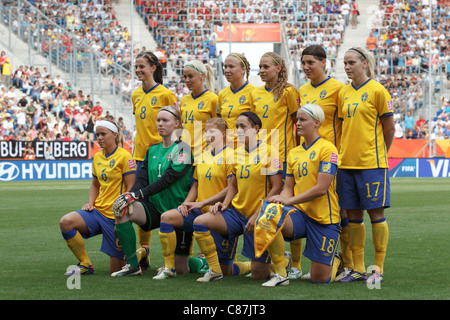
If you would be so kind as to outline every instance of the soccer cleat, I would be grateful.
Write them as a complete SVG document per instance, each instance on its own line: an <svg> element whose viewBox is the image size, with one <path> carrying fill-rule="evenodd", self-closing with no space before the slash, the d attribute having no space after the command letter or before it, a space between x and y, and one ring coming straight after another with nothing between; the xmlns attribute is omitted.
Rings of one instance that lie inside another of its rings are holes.
<svg viewBox="0 0 450 320"><path fill-rule="evenodd" d="M351 268L344 268L344 269L340 274L339 271L335 279L335 282L338 282L345 277L349 275L352 270Z"/></svg>
<svg viewBox="0 0 450 320"><path fill-rule="evenodd" d="M142 271L149 269L150 269L149 254L149 247L146 245L142 245L140 249L145 249L146 253L146 256L139 261L139 265L140 265Z"/></svg>
<svg viewBox="0 0 450 320"><path fill-rule="evenodd" d="M302 278L302 271L296 268L297 267L293 267L289 270L288 274L288 278L292 280L295 280L300 278L301 276Z"/></svg>
<svg viewBox="0 0 450 320"><path fill-rule="evenodd" d="M283 277L277 273L272 276L270 280L262 284L263 287L268 287L285 286L289 285L289 278L287 277Z"/></svg>
<svg viewBox="0 0 450 320"><path fill-rule="evenodd" d="M217 273L215 272L211 269L209 269L204 275L203 277L197 279L197 282L205 283L208 282L218 281L223 279L223 273Z"/></svg>
<svg viewBox="0 0 450 320"><path fill-rule="evenodd" d="M85 275L89 275L94 273L94 269L93 265L89 265L88 267L84 266L79 263L78 263L76 267L75 268L71 270L66 272L64 275L67 276L71 276L75 274Z"/></svg>
<svg viewBox="0 0 450 320"><path fill-rule="evenodd" d="M142 273L140 266L136 267L132 266L134 265L127 264L119 271L115 272L110 275L113 277L117 277L130 276L141 275Z"/></svg>
<svg viewBox="0 0 450 320"><path fill-rule="evenodd" d="M344 283L361 281L365 281L367 280L367 276L366 273L360 273L356 271L351 271L348 275L341 279L339 282L344 282Z"/></svg>
<svg viewBox="0 0 450 320"><path fill-rule="evenodd" d="M301 279L305 280L309 280L311 279L311 275L310 272L307 273L301 276Z"/></svg>
<svg viewBox="0 0 450 320"><path fill-rule="evenodd" d="M173 278L176 276L176 272L171 270L168 268L160 268L158 274L152 278L156 280L161 280Z"/></svg>
<svg viewBox="0 0 450 320"><path fill-rule="evenodd" d="M384 276L382 274L375 270L373 270L371 275L367 278L366 283L377 284L375 283L380 283L384 281Z"/></svg>

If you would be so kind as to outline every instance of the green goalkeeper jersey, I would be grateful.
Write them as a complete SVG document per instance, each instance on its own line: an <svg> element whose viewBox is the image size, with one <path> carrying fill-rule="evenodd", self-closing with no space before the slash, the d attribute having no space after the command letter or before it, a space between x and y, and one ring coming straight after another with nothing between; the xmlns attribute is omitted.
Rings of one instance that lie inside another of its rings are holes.
<svg viewBox="0 0 450 320"><path fill-rule="evenodd" d="M170 147L164 148L162 143L151 146L146 153L140 173L135 185L131 191L142 190L143 193L161 214L178 206L183 203L189 191L191 183L192 169L193 158L192 158L190 146L182 141L178 140Z"/></svg>

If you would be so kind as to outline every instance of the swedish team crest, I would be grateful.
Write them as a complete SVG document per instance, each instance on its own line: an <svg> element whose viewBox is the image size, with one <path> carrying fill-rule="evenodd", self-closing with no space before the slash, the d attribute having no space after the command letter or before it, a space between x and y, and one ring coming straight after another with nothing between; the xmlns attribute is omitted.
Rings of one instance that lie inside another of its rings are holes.
<svg viewBox="0 0 450 320"><path fill-rule="evenodd" d="M315 157L316 153L313 149L309 156L310 160L313 160Z"/></svg>
<svg viewBox="0 0 450 320"><path fill-rule="evenodd" d="M368 94L366 91L361 97L361 101L364 102L368 99Z"/></svg>
<svg viewBox="0 0 450 320"><path fill-rule="evenodd" d="M205 105L203 101L201 101L198 105L198 110L201 110L204 106Z"/></svg>
<svg viewBox="0 0 450 320"><path fill-rule="evenodd" d="M243 94L239 99L239 103L241 104L245 103L246 99L246 98Z"/></svg>
<svg viewBox="0 0 450 320"><path fill-rule="evenodd" d="M323 99L326 97L327 93L327 92L328 91L324 90L320 92L320 98Z"/></svg>
<svg viewBox="0 0 450 320"><path fill-rule="evenodd" d="M115 164L115 160L113 159L112 159L109 164L110 168L113 168Z"/></svg>
<svg viewBox="0 0 450 320"><path fill-rule="evenodd" d="M267 201L263 201L258 217L255 223L254 235L255 255L256 257L260 257L266 250L281 230L286 220L290 213L295 211L297 209L294 207L290 207L268 202Z"/></svg>
<svg viewBox="0 0 450 320"><path fill-rule="evenodd" d="M157 102L157 98L158 97L154 96L151 101L151 104L154 106Z"/></svg>

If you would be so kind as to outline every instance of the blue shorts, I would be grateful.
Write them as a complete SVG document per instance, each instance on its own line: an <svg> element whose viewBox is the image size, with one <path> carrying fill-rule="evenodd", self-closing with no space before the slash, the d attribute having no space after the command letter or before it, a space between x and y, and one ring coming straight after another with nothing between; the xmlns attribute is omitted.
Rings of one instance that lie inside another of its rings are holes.
<svg viewBox="0 0 450 320"><path fill-rule="evenodd" d="M367 210L379 208L386 208L390 207L390 184L389 180L388 169L381 168L383 169L367 169L363 170L347 169L338 169L337 176L337 187L336 187L339 198L339 204L342 209L354 209Z"/></svg>
<svg viewBox="0 0 450 320"><path fill-rule="evenodd" d="M117 237L114 231L115 224L115 220L107 218L96 209L92 211L78 210L77 213L79 213L85 222L89 231L89 235L81 235L86 239L90 238L99 234L103 234L103 239L100 251L110 256L119 258L124 260L124 253Z"/></svg>
<svg viewBox="0 0 450 320"><path fill-rule="evenodd" d="M269 253L266 251L262 254L260 258L256 258L255 254L254 243L254 235L253 233L249 235L244 234L244 229L248 221L248 219L238 212L233 208L231 208L221 212L226 222L228 230L228 238L239 238L240 235L243 235L244 240L242 252L242 255L252 260L266 263L270 263Z"/></svg>
<svg viewBox="0 0 450 320"><path fill-rule="evenodd" d="M291 213L290 216L292 220L294 228L294 237L290 239L285 238L286 241L291 241L303 238L306 238L306 244L303 253L304 256L313 261L328 265L333 265L335 252L337 248L340 231L340 223L332 224L321 224L308 216L303 212L297 209L297 210Z"/></svg>
<svg viewBox="0 0 450 320"><path fill-rule="evenodd" d="M224 265L231 265L234 261L235 256L238 242L238 237L232 237L221 235L213 231L209 231L213 237L216 246L219 262ZM187 217L183 216L184 223L182 229L193 232L193 223L196 217L204 213L199 209L193 209Z"/></svg>

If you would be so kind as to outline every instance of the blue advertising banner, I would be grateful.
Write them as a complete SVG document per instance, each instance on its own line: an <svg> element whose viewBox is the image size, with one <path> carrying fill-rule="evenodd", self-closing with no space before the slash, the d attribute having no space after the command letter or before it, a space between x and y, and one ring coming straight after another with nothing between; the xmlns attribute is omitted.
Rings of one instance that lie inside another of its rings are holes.
<svg viewBox="0 0 450 320"><path fill-rule="evenodd" d="M389 159L389 171L390 177L414 177L421 178L425 177L440 178L450 178L450 158L407 158L405 159Z"/></svg>
<svg viewBox="0 0 450 320"><path fill-rule="evenodd" d="M35 160L24 160L20 161L0 161L0 181L21 181L44 180L67 180L92 179L92 160L77 160L73 161L67 160L45 160L41 161Z"/></svg>

